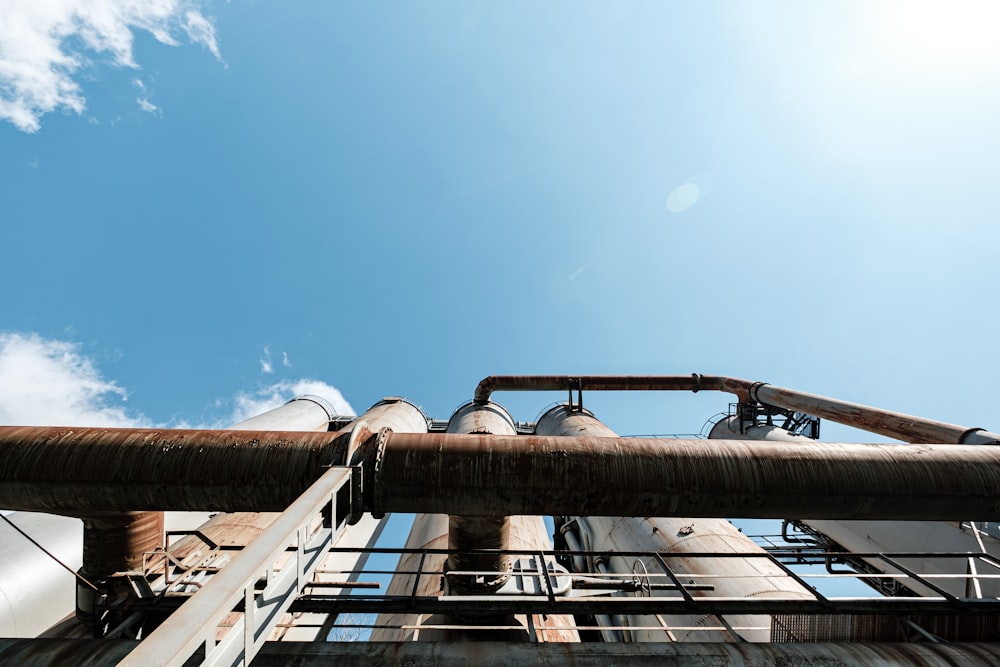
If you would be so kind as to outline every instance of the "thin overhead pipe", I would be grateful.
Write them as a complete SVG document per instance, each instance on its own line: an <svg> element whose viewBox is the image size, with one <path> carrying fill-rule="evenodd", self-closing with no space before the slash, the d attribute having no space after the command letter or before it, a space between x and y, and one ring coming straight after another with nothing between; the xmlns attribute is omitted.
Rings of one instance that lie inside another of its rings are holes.
<svg viewBox="0 0 1000 667"><path fill-rule="evenodd" d="M1000 520L1000 448L958 445L924 445L744 442L727 440L513 436L392 433L384 429L364 442L365 509L376 515L392 511L479 515L566 515L877 519L898 520ZM345 463L350 435L333 433L116 429L68 429L56 427L0 427L0 506L20 510L75 514L87 511L178 510L273 511L283 509L317 479L326 466Z"/></svg>
<svg viewBox="0 0 1000 667"><path fill-rule="evenodd" d="M492 376L483 379L476 388L474 398L475 403L486 403L494 391L680 391L720 391L736 395L741 403L754 402L804 413L892 438L917 443L1000 444L1000 435L977 428L965 427L770 385L766 383L719 376L693 374L652 376L582 375Z"/></svg>

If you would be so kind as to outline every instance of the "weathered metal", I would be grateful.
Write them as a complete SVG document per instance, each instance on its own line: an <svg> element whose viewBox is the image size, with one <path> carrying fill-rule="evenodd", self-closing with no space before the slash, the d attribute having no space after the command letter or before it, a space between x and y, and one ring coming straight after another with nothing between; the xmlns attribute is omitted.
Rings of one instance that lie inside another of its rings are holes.
<svg viewBox="0 0 1000 667"><path fill-rule="evenodd" d="M588 375L504 376L490 376L480 382L474 394L476 403L486 403L494 391L542 391L546 390L593 391L692 391L713 390L735 394L741 402L756 402L800 412L907 442L920 443L999 444L1000 435L980 429L955 425L774 386L764 383L720 376L707 376L693 374L660 376L592 376Z"/></svg>
<svg viewBox="0 0 1000 667"><path fill-rule="evenodd" d="M764 551L726 520L713 518L577 516L574 520L576 530L590 549L609 552L648 551L664 554L641 558L612 554L602 555L591 571L597 571L599 564L611 572L649 582L649 573L682 577L684 581L698 580L705 574L714 590L694 594L709 597L745 598L815 599L813 594L783 570L781 564L764 557L728 558L690 557L696 552L743 553L764 556ZM629 616L625 638L634 642L679 641L769 641L772 619L765 615L726 616L725 623L712 614L674 616ZM536 433L554 435L594 435L608 437L616 435L588 411L558 406L546 412L537 422ZM645 596L677 595L675 591L646 589Z"/></svg>
<svg viewBox="0 0 1000 667"><path fill-rule="evenodd" d="M448 558L449 518L442 514L417 514L406 542L406 551L400 556L396 570L384 597L366 600L357 598L332 598L321 595L303 596L292 608L303 611L318 610L330 607L358 609L358 613L379 612L370 641L483 641L487 640L563 642L579 642L572 617L563 615L552 608L531 608L505 595L506 604L492 591L484 591L478 595L448 593L444 585ZM543 520L536 516L511 516L508 549L519 554L537 554L551 548ZM484 624L507 626L505 630L476 628ZM434 605L434 610L423 610L421 606L429 602ZM444 624L448 629L422 627ZM448 606L446 601L458 601L457 605ZM537 602L538 598L523 597ZM398 604L386 603L394 599ZM555 561L549 553L546 558Z"/></svg>
<svg viewBox="0 0 1000 667"><path fill-rule="evenodd" d="M281 511L318 477L324 466L342 462L347 438L333 433L168 429L115 429L59 427L0 427L0 508L78 515L112 511L182 510L199 511Z"/></svg>
<svg viewBox="0 0 1000 667"><path fill-rule="evenodd" d="M143 554L164 547L164 513L160 511L110 513L83 517L83 551L82 566L79 573L86 580L99 582L119 572L140 570L143 562ZM89 622L95 618L95 606L100 594L90 587L78 583L76 590L76 615L83 621Z"/></svg>
<svg viewBox="0 0 1000 667"><path fill-rule="evenodd" d="M957 445L922 445L756 442L672 439L456 435L431 433L426 435L389 434L381 454L369 503L378 512L417 510L442 513L637 516L963 520L997 520L1000 516L1000 448Z"/></svg>
<svg viewBox="0 0 1000 667"><path fill-rule="evenodd" d="M741 400L749 397L751 382L727 377L693 374L689 375L558 375L490 376L481 380L474 393L474 401L479 404L486 404L494 391L694 391L724 391L741 396Z"/></svg>
<svg viewBox="0 0 1000 667"><path fill-rule="evenodd" d="M933 665L939 667L994 667L1000 663L1000 643L883 643L879 644L801 643L764 644L670 643L623 644L607 643L568 643L512 644L494 641L458 643L430 642L283 642L265 644L252 664L263 667L318 667L332 664L365 667L372 665L435 665L441 667L457 667L473 664L491 667L534 665L575 665L579 667L604 667L609 664L705 667L758 667L762 665L821 665L825 667L911 667L915 665ZM136 645L136 641L81 639L0 639L0 663L31 667L70 664L82 667L113 666Z"/></svg>
<svg viewBox="0 0 1000 667"><path fill-rule="evenodd" d="M921 445L751 442L718 440L513 436L389 433L368 466L374 483L366 489L366 508L378 514L394 511L481 515L533 514L722 517L935 520L1000 520L1000 448L959 445ZM192 510L278 511L318 477L324 466L344 460L347 434L319 433L0 427L0 505L13 509L81 514L107 511Z"/></svg>
<svg viewBox="0 0 1000 667"><path fill-rule="evenodd" d="M497 589L507 581L511 567L511 556L500 553L482 553L482 549L499 550L508 549L510 542L510 518L506 516L479 516L463 514L454 514L449 517L448 548L456 551L448 557L447 570L452 571L481 571L497 573L492 576L448 576L449 585L460 591L471 593L482 593ZM513 419L503 407L493 403L478 405L470 402L456 410L449 421L446 432L457 434L485 434L514 436L517 432Z"/></svg>
<svg viewBox="0 0 1000 667"><path fill-rule="evenodd" d="M908 415L765 384L759 383L753 386L750 393L752 399L765 404L801 412L892 438L915 443L998 444L1000 435L977 428L971 428Z"/></svg>

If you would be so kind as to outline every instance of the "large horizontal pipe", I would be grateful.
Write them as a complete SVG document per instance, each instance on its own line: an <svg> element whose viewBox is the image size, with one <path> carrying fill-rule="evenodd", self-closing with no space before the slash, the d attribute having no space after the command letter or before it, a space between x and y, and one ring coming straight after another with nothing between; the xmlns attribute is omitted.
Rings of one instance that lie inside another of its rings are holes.
<svg viewBox="0 0 1000 667"><path fill-rule="evenodd" d="M1000 520L1000 448L957 445L922 445L749 442L744 441L389 433L376 439L382 448L367 461L366 508L376 514L399 511L491 516L556 514L567 515L950 520ZM83 511L178 510L281 511L321 475L324 465L343 463L348 436L329 433L0 427L0 508L77 514Z"/></svg>
<svg viewBox="0 0 1000 667"><path fill-rule="evenodd" d="M1000 444L1000 434L899 413L751 381L728 377L693 374L656 376L564 375L525 376L490 376L482 380L476 388L474 399L476 403L486 403L494 391L553 391L557 390L600 391L720 391L736 395L740 402L755 402L800 412L910 443Z"/></svg>
<svg viewBox="0 0 1000 667"><path fill-rule="evenodd" d="M0 508L74 515L105 511L171 510L180 511L282 511L321 475L324 465L343 464L349 436L326 432L293 432L163 429L119 429L56 427L0 427Z"/></svg>
<svg viewBox="0 0 1000 667"><path fill-rule="evenodd" d="M632 438L449 435L432 433L427 435L389 434L380 458L371 501L375 512L415 511L490 515L511 514L789 518L844 518L938 520L1000 520L1000 448L956 445L790 443Z"/></svg>

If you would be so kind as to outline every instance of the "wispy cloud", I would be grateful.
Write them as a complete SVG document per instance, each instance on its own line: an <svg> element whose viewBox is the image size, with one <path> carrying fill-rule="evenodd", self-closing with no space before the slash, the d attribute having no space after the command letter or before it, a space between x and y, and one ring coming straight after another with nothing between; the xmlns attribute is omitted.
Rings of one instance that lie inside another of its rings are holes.
<svg viewBox="0 0 1000 667"><path fill-rule="evenodd" d="M159 107L152 103L146 98L141 97L136 100L138 104L142 110L155 115L161 115Z"/></svg>
<svg viewBox="0 0 1000 667"><path fill-rule="evenodd" d="M85 356L77 343L42 338L36 334L0 333L0 423L12 425L61 425L115 427L135 427L152 425L145 416L128 412L123 404L127 399L127 392L113 381L104 378L91 359Z"/></svg>
<svg viewBox="0 0 1000 667"><path fill-rule="evenodd" d="M0 118L29 133L40 130L40 117L59 108L82 114L87 105L84 94L75 77L84 68L92 65L92 58L108 60L113 66L139 68L132 51L134 30L147 31L163 44L178 45L176 35L183 34L192 42L203 46L221 61L214 25L199 11L196 0L3 0L0 4Z"/></svg>
<svg viewBox="0 0 1000 667"><path fill-rule="evenodd" d="M263 356L258 360L261 367L261 374L270 374L274 372L273 366L271 360L271 354L268 346L264 346L263 351Z"/></svg>
<svg viewBox="0 0 1000 667"><path fill-rule="evenodd" d="M282 352L282 364L284 367L291 368L292 364L290 363L289 358L287 352Z"/></svg>

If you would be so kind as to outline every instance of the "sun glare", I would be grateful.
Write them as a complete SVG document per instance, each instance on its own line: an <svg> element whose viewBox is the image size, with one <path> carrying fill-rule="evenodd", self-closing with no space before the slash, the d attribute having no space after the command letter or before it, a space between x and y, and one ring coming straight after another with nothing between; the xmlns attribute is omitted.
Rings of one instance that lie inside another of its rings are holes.
<svg viewBox="0 0 1000 667"><path fill-rule="evenodd" d="M991 69L1000 65L1000 3L993 0L955 0L950 2L927 0L894 0L885 4L875 37L882 46L883 54L888 58L912 66L916 65L928 70L972 70Z"/></svg>

